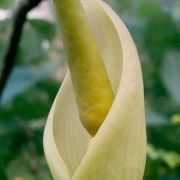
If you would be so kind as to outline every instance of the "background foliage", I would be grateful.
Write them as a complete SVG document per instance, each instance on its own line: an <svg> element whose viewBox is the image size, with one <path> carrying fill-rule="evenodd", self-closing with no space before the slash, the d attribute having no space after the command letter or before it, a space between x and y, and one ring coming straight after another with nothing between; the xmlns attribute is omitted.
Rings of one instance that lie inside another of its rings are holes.
<svg viewBox="0 0 180 180"><path fill-rule="evenodd" d="M27 180L51 179L44 157L42 145L42 136L46 118L52 103L62 81L66 68L64 52L56 21L52 21L42 18L29 18L25 25L22 37L16 58L16 64L7 85L4 93L0 110L0 179ZM148 141L148 155L144 180L150 180L160 179L165 180L176 180L180 179L180 0L153 0L149 1L135 0L106 0L121 17L129 29L135 41L140 55L142 66L145 90L146 114ZM0 0L0 71L2 65L12 27L12 15L4 16L7 12L12 12L12 14L17 1L11 0Z"/></svg>

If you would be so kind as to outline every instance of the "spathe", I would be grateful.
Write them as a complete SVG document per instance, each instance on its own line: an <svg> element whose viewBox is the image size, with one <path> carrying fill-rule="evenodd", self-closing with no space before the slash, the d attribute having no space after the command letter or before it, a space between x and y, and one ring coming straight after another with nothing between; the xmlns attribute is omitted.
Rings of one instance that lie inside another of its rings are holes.
<svg viewBox="0 0 180 180"><path fill-rule="evenodd" d="M144 107L143 86L141 70L139 59L134 43L127 29L119 17L115 14L111 8L102 1L98 0L82 0L82 3L92 29L105 64L114 93L116 94L115 99L105 120L94 138L90 140L90 136L84 128L79 120L78 113L71 81L70 77L68 73L56 97L48 118L44 134L44 144L45 154L54 179L61 180L71 179L78 180L112 180L138 180L142 179L145 165L146 153L146 138L144 114Z"/></svg>

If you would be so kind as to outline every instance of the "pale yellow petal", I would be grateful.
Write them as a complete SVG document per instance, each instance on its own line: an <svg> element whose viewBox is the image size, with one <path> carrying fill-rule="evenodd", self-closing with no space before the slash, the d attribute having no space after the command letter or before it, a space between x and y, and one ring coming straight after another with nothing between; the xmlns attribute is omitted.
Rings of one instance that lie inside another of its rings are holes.
<svg viewBox="0 0 180 180"><path fill-rule="evenodd" d="M79 119L74 94L70 77L69 73L68 73L57 95L49 115L45 129L44 136L44 146L46 158L54 178L57 177L56 179L60 179L65 180L62 178L65 170L67 177L72 175L79 164L87 148L89 140L89 135L82 125Z"/></svg>
<svg viewBox="0 0 180 180"><path fill-rule="evenodd" d="M143 86L141 70L139 59L134 43L126 27L116 14L106 5L101 1L96 1L94 0L93 3L97 2L96 7L100 6L104 9L104 13L110 17L117 31L120 38L122 49L123 58L122 75L117 94L115 100L105 121L92 141L83 159L73 178L75 180L87 179L94 180L111 180L109 179L118 180L120 179L125 180L139 180L143 178L146 156L146 138L144 114L144 107ZM88 2L88 6L91 4L88 0L85 1ZM98 13L94 11L91 15Z"/></svg>

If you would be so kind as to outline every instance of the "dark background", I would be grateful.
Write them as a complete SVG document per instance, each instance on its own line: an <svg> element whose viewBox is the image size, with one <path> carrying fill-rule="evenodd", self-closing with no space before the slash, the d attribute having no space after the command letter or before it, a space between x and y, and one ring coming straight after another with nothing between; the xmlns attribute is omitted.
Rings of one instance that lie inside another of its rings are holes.
<svg viewBox="0 0 180 180"><path fill-rule="evenodd" d="M46 10L40 10L31 14L25 24L16 56L16 62L2 97L2 103L0 109L0 179L4 180L8 179L17 180L49 180L51 177L44 156L42 144L43 131L46 119L52 103L63 79L66 69L64 51L57 24L51 13L47 13L47 7L43 6ZM146 168L144 180L176 180L180 179L180 0L106 0L121 17L129 29L136 43L139 53L142 65L145 90L146 115L148 142L148 152ZM0 0L0 74L2 69L4 57L7 51L9 41L13 23L13 16L7 13L13 14L15 9L18 5L16 0ZM46 18L42 13L45 12Z"/></svg>

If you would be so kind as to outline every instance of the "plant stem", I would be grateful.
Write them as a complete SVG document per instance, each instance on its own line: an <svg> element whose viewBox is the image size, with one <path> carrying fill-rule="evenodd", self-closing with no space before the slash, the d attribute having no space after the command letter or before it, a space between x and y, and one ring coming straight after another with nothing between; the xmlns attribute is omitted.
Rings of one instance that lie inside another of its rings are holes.
<svg viewBox="0 0 180 180"><path fill-rule="evenodd" d="M39 4L42 0L21 0L19 3L19 5L15 13L14 18L12 32L11 34L7 52L6 53L4 60L4 65L2 71L2 73L0 79L0 100L1 102L3 92L9 77L11 72L12 72L14 65L18 47L22 33L24 23L26 22L27 17L27 13L30 11Z"/></svg>

